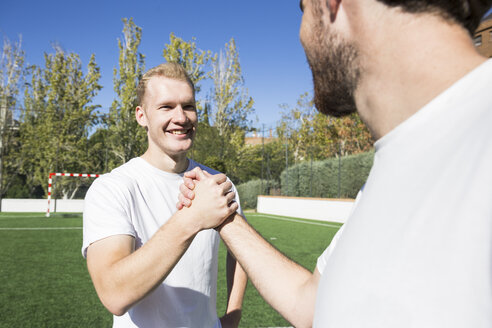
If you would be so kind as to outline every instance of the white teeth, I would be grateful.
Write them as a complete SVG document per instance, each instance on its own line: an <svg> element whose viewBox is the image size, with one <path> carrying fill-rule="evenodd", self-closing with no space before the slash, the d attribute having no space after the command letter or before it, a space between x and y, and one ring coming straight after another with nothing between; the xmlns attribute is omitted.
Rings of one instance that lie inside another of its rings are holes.
<svg viewBox="0 0 492 328"><path fill-rule="evenodd" d="M173 130L172 133L176 135L180 135L185 134L188 132L184 130Z"/></svg>

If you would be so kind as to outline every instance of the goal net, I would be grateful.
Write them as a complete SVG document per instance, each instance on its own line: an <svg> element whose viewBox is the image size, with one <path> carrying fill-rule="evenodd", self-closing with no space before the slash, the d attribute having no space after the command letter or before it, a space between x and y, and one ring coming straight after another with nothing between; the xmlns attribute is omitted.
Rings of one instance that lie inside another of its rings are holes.
<svg viewBox="0 0 492 328"><path fill-rule="evenodd" d="M66 177L87 178L96 178L100 176L99 174L90 174L70 173L50 173L49 175L48 188L48 195L47 202L48 202L47 206L46 217L50 217L50 207L51 203L52 191L53 177Z"/></svg>

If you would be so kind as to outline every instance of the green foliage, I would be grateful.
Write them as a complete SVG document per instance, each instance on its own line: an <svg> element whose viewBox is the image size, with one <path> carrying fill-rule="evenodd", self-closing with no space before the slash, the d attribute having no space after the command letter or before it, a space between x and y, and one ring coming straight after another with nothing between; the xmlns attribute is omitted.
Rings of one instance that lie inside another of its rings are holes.
<svg viewBox="0 0 492 328"><path fill-rule="evenodd" d="M26 182L26 176L14 172L11 175L10 179L12 182L6 192L5 197L6 198L43 198L44 193L43 189L39 186L32 194Z"/></svg>
<svg viewBox="0 0 492 328"><path fill-rule="evenodd" d="M104 173L110 171L110 168L114 167L114 162L112 162L112 157L110 147L108 147L108 142L111 138L111 131L105 128L98 128L95 132L91 134L88 140L88 155L91 160L87 169L87 172Z"/></svg>
<svg viewBox="0 0 492 328"><path fill-rule="evenodd" d="M256 145L246 145L242 147L236 159L236 168L235 183L242 183L256 179L262 179L280 181L280 174L286 168L285 149L285 145L281 143L278 139L268 143ZM292 162L292 154L287 153L289 157L289 161Z"/></svg>
<svg viewBox="0 0 492 328"><path fill-rule="evenodd" d="M190 156L195 160L219 171L226 173L233 181L237 182L237 176L239 172L237 168L237 159L244 144L244 135L248 125L246 118L252 110L253 101L246 93L239 63L239 58L233 38L226 46L226 51L222 52L219 58L210 51L204 51L197 48L195 38L189 41L185 41L171 33L169 44L166 44L162 54L168 62L177 62L184 66L195 85L197 95L201 89L201 82L211 78L213 82L211 101L206 102L203 107L199 100L197 106L199 121L196 137L193 148L190 152Z"/></svg>
<svg viewBox="0 0 492 328"><path fill-rule="evenodd" d="M205 164L209 163L218 167L210 166L215 169L219 167L236 183L240 181L242 173L241 168L238 164L241 162L241 155L245 149L244 144L245 133L249 128L250 122L246 119L252 112L253 99L247 95L247 91L244 87L244 83L239 62L239 58L234 39L225 45L225 51L220 53L219 59L216 55L212 58L213 66L211 74L213 84L211 102L207 103L202 112L202 118L199 123L197 135L192 153L194 159Z"/></svg>
<svg viewBox="0 0 492 328"><path fill-rule="evenodd" d="M252 180L242 184L238 185L237 188L239 194L241 205L243 209L255 209L257 205L257 195L270 195L270 190L278 188L278 182L271 180L263 180L259 179L257 180Z"/></svg>
<svg viewBox="0 0 492 328"><path fill-rule="evenodd" d="M280 105L283 110L281 119L277 126L277 133L280 139L287 140L289 147L293 152L294 158L296 162L311 159L318 160L340 155L344 156L346 155L359 153L371 150L373 145L373 141L369 132L356 113L342 118L338 118L327 116L318 112L314 106L313 102L309 93L304 93L299 98L296 105L292 107L285 105Z"/></svg>
<svg viewBox="0 0 492 328"><path fill-rule="evenodd" d="M374 152L367 152L361 154L351 155L339 158L333 158L322 161L305 161L288 168L281 175L282 194L290 196L307 197L338 198L355 198L358 192L365 182L372 166ZM340 173L340 196L339 193L339 171Z"/></svg>
<svg viewBox="0 0 492 328"><path fill-rule="evenodd" d="M213 114L212 119L214 126L217 127L220 136L227 137L237 129L247 131L251 123L248 121L248 117L253 111L254 100L248 96L248 91L244 86L244 81L239 60L239 56L234 39L232 37L229 43L225 43L225 50L220 52L218 57L213 64L212 77L214 85L212 91Z"/></svg>
<svg viewBox="0 0 492 328"><path fill-rule="evenodd" d="M188 73L195 86L195 90L198 95L201 89L200 82L207 78L208 74L206 70L211 60L213 60L212 52L210 50L204 51L196 48L196 38L193 37L191 41L186 41L172 33L170 33L169 39L169 44L165 44L163 51L163 56L167 62L176 62L182 65Z"/></svg>
<svg viewBox="0 0 492 328"><path fill-rule="evenodd" d="M189 41L186 41L172 33L169 35L169 43L164 45L163 56L167 62L176 62L182 65L189 75L194 84L196 96L201 92L201 82L210 76L209 67L211 61L215 60L215 56L213 56L211 51L209 50L204 51L197 48L196 41L194 37ZM200 121L203 117L207 117L201 102L197 101L197 111Z"/></svg>
<svg viewBox="0 0 492 328"><path fill-rule="evenodd" d="M143 154L147 146L147 138L145 130L137 124L135 117L135 109L137 105L137 91L138 82L144 72L144 55L138 52L138 48L140 44L142 32L141 28L135 25L132 18L128 19L124 18L123 21L124 26L123 31L123 40L118 39L119 57L119 62L118 69L114 68L114 88L117 98L113 102L106 124L109 131L107 135L107 145L110 149L109 167L113 168L120 165L137 156Z"/></svg>
<svg viewBox="0 0 492 328"><path fill-rule="evenodd" d="M222 155L225 153L230 153L231 149L230 144L221 139L216 128L204 122L199 122L198 124L197 133L195 138L193 147L189 153L189 156L193 158L194 160L220 172L225 173L227 172L227 159Z"/></svg>
<svg viewBox="0 0 492 328"><path fill-rule="evenodd" d="M66 53L57 47L54 54L45 54L45 67L30 67L31 79L24 93L24 110L21 117L22 121L20 128L20 141L22 145L19 157L22 162L19 172L26 176L28 185L33 193L37 186L42 186L46 194L48 173L56 171L73 172L85 171L91 161L88 155L87 142L90 128L99 121L96 111L98 106L91 103L101 87L98 83L100 76L99 68L95 61L95 55L91 56L87 69L87 74L83 74L81 62L78 55L73 53ZM74 179L66 179L58 184L58 190L66 197L73 197L82 181Z"/></svg>
<svg viewBox="0 0 492 328"><path fill-rule="evenodd" d="M208 167L213 168L217 171L221 172L221 173L226 171L226 167L224 161L221 159L215 156L209 156L205 158L205 160L201 163Z"/></svg>

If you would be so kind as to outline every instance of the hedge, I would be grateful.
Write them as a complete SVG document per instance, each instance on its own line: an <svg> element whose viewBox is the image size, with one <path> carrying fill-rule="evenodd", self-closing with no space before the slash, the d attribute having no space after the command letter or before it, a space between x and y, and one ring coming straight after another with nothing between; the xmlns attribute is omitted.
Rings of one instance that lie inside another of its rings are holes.
<svg viewBox="0 0 492 328"><path fill-rule="evenodd" d="M281 175L281 183L282 195L290 196L307 197L336 198L355 198L358 192L366 180L373 163L374 151L353 155L351 155L340 158L333 158L322 161L311 162L307 161L297 164L283 171ZM339 165L340 167L340 195L339 192Z"/></svg>
<svg viewBox="0 0 492 328"><path fill-rule="evenodd" d="M285 196L310 197L331 198L355 198L358 192L367 179L373 163L374 151L353 155L338 158L332 158L321 161L305 161L290 167L282 172L280 177L281 181L281 194ZM237 188L240 198L241 204L243 209L252 209L257 207L257 195L270 195L270 190L279 188L277 181L258 180L254 180L238 185ZM339 166L340 168L340 191L339 188Z"/></svg>
<svg viewBox="0 0 492 328"><path fill-rule="evenodd" d="M252 180L242 184L238 185L237 188L240 198L241 207L244 209L255 209L257 205L257 195L269 195L271 189L278 188L278 182L270 180L262 180L258 179L256 180Z"/></svg>

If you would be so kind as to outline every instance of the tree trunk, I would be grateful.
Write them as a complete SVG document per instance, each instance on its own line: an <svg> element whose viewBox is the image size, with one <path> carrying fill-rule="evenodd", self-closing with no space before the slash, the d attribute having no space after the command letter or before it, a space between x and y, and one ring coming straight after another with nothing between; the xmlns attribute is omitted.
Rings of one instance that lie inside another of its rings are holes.
<svg viewBox="0 0 492 328"><path fill-rule="evenodd" d="M4 193L3 182L3 164L4 142L4 135L6 130L7 106L7 99L6 97L2 97L0 107L0 211L1 213L1 209L2 197Z"/></svg>

